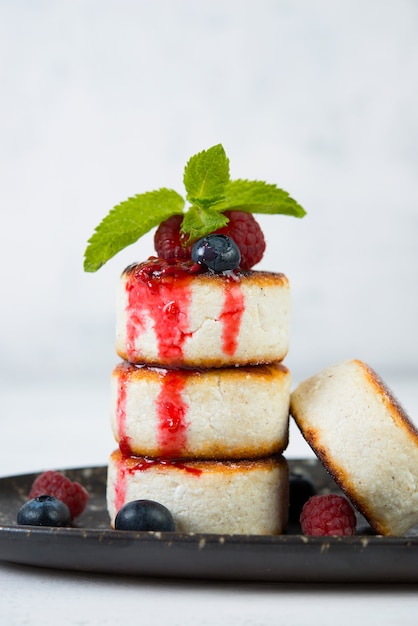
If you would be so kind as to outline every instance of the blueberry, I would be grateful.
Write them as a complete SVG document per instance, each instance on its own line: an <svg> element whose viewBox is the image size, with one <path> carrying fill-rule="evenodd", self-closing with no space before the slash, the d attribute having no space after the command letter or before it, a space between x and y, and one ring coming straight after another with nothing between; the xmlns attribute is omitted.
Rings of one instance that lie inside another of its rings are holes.
<svg viewBox="0 0 418 626"><path fill-rule="evenodd" d="M315 489L311 481L305 475L295 472L290 473L289 486L289 522L298 522L303 505L311 496L315 495Z"/></svg>
<svg viewBox="0 0 418 626"><path fill-rule="evenodd" d="M71 517L69 509L67 505L53 496L45 495L41 495L30 500L23 505L18 512L17 519L17 523L22 525L62 527L69 526L71 522Z"/></svg>
<svg viewBox="0 0 418 626"><path fill-rule="evenodd" d="M136 500L127 503L118 512L115 519L115 529L120 530L149 531L175 531L174 519L170 511L163 505L157 502L150 500Z"/></svg>
<svg viewBox="0 0 418 626"><path fill-rule="evenodd" d="M192 258L194 262L205 265L209 269L215 272L222 272L235 269L239 266L241 259L240 251L236 243L228 236L221 234L211 234L202 238L195 243L192 249Z"/></svg>

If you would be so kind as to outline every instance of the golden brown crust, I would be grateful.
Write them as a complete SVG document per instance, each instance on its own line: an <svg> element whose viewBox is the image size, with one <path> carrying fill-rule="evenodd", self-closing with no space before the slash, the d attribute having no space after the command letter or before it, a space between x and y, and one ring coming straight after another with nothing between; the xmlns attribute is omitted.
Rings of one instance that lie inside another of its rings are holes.
<svg viewBox="0 0 418 626"><path fill-rule="evenodd" d="M306 440L312 448L324 467L339 487L348 497L354 505L357 510L369 521L374 530L380 534L388 534L389 528L374 519L373 510L364 499L360 497L355 485L351 479L350 474L344 470L344 467L336 461L334 457L328 453L327 449L322 446L317 432L313 429L305 429L303 434ZM293 415L296 421L298 419Z"/></svg>
<svg viewBox="0 0 418 626"><path fill-rule="evenodd" d="M141 467L148 464L154 468L163 471L170 471L174 470L183 471L201 471L207 473L221 473L226 475L235 471L241 471L244 469L249 471L262 469L268 471L278 467L286 467L287 463L283 456L277 455L253 459L228 459L224 460L214 459L174 459L169 460L163 459L154 459L144 456L124 456L118 448L111 455L111 461L119 464L122 463L128 472L141 471Z"/></svg>
<svg viewBox="0 0 418 626"><path fill-rule="evenodd" d="M280 362L272 362L255 366L251 365L245 365L240 367L204 368L167 368L159 366L151 366L147 364L133 364L126 360L124 360L116 366L113 371L114 376L124 375L128 380L145 379L158 381L165 376L167 372L175 371L178 376L183 377L189 381L193 381L193 378L199 379L203 376L208 379L220 376L225 380L239 380L246 377L249 374L252 378L256 377L261 382L273 382L279 378L283 378L289 374L289 370Z"/></svg>
<svg viewBox="0 0 418 626"><path fill-rule="evenodd" d="M215 283L222 284L234 282L249 284L259 287L266 287L274 285L288 285L288 278L282 273L256 270L242 271L237 270L232 273L216 273L208 271L207 272L191 273L180 269L168 274L155 272L154 279L157 283L160 280L170 280L170 276L173 276L175 280L182 279L209 285ZM130 277L131 279L137 275L141 269L147 266L147 262L143 263L134 263L128 266L122 273L122 277L126 278ZM187 269L187 262L185 266Z"/></svg>
<svg viewBox="0 0 418 626"><path fill-rule="evenodd" d="M356 361L362 368L365 376L369 383L375 390L389 411L393 420L397 426L403 429L415 440L418 446L418 431L414 424L412 423L404 409L390 390L376 372L369 365L357 360Z"/></svg>
<svg viewBox="0 0 418 626"><path fill-rule="evenodd" d="M416 461L418 457L418 431L392 393L375 371L363 362L356 359L328 368L300 384L291 395L290 412L306 440L334 480L376 532L383 535L400 534L416 523L418 519L416 512L416 486L418 479Z"/></svg>
<svg viewBox="0 0 418 626"><path fill-rule="evenodd" d="M284 437L276 440L273 445L270 441L263 445L259 443L256 448L243 445L239 446L236 444L233 451L229 450L225 453L225 447L212 442L208 443L205 447L201 446L199 453L200 458L212 460L216 459L221 461L246 459L250 460L260 458L260 454L263 457L281 453L283 451L288 447L288 435Z"/></svg>
<svg viewBox="0 0 418 626"><path fill-rule="evenodd" d="M184 364L183 360L170 359L170 361L162 363L163 359L161 358L152 360L143 356L143 359L149 367L153 368L164 367L169 367L187 369L194 369L190 363ZM199 361L199 368L204 369L218 369L231 368L231 362L225 363L225 356L219 356L221 357L205 358L201 357ZM235 358L234 361L233 366L239 368L250 366L252 367L268 365L272 359L253 359L245 357L247 358ZM126 350L117 347L116 352L121 359L127 361L129 357Z"/></svg>
<svg viewBox="0 0 418 626"><path fill-rule="evenodd" d="M192 279L194 281L198 280L201 284L206 284L210 285L214 283L221 284L230 283L231 281L246 285L250 285L261 289L273 286L288 286L288 278L283 274L264 271L249 271L249 272L237 274L235 278L231 279L230 277L220 274L203 273L203 274L194 275Z"/></svg>

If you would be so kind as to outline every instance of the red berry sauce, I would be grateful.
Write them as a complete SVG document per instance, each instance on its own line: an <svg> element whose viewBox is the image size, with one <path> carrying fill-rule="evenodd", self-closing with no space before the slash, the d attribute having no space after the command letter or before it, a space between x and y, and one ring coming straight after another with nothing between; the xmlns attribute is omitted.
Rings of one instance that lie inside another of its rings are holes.
<svg viewBox="0 0 418 626"><path fill-rule="evenodd" d="M127 272L126 290L128 295L127 348L128 360L135 362L141 357L137 353L135 346L139 334L145 330L146 319L149 315L153 321L157 340L159 355L164 361L181 359L183 352L183 345L188 335L189 320L187 314L191 297L190 286L190 274L187 270L187 263L175 264L170 264L160 259L151 259L145 263L138 265L133 272Z"/></svg>
<svg viewBox="0 0 418 626"><path fill-rule="evenodd" d="M126 347L128 361L141 362L141 356L136 347L137 338L146 330L147 319L151 318L157 342L159 359L163 363L178 364L182 363L184 343L193 335L189 329L189 312L191 300L191 282L195 273L203 273L202 267L190 261L176 261L170 262L159 258L151 257L147 262L137 265L133 265L126 269L127 316ZM240 325L245 306L244 297L236 274L230 277L224 276L224 303L219 319L223 326L222 333L222 347L225 354L233 356L237 348Z"/></svg>
<svg viewBox="0 0 418 626"><path fill-rule="evenodd" d="M187 434L188 424L186 419L188 407L182 395L186 380L178 370L161 370L162 374L160 378L161 384L161 390L156 400L157 422L157 439L159 446L159 456L166 458L176 458L181 457L187 442ZM132 452L129 438L126 433L126 419L127 385L137 366L124 362L117 367L118 379L118 384L116 406L116 418L119 447L124 456L130 456Z"/></svg>
<svg viewBox="0 0 418 626"><path fill-rule="evenodd" d="M167 371L163 379L161 391L156 401L158 420L158 441L160 448L160 455L170 457L179 457L187 443L187 431L188 425L185 418L188 410L188 405L184 400L182 394L185 384L185 377L175 371Z"/></svg>
<svg viewBox="0 0 418 626"><path fill-rule="evenodd" d="M142 457L125 457L121 451L117 464L117 478L115 484L115 496L114 505L117 512L126 504L126 478L128 474L133 474L138 471L145 471L155 467L172 467L198 477L202 475L202 470L184 461L173 459Z"/></svg>
<svg viewBox="0 0 418 626"><path fill-rule="evenodd" d="M237 348L238 333L240 326L242 317L245 307L244 296L239 285L240 284L230 283L226 286L225 293L225 299L220 318L223 324L222 337L222 341L223 351L230 356L234 354Z"/></svg>
<svg viewBox="0 0 418 626"><path fill-rule="evenodd" d="M185 260L167 261L160 258L151 257L145 263L133 265L126 269L127 313L127 351L128 361L141 361L141 356L135 347L138 337L145 331L147 318L151 317L156 335L159 355L162 362L182 363L184 342L192 335L189 331L189 311L191 299L191 281L194 274L205 272L202 267L190 261ZM202 470L180 459L186 446L188 425L187 418L188 406L183 397L185 378L177 369L166 370L162 377L161 390L156 402L158 420L157 427L157 439L160 450L159 458L135 457L132 453L129 438L126 433L126 416L127 386L131 374L138 367L126 361L119 366L118 391L116 412L120 454L118 461L118 475L115 486L115 507L118 511L126 502L126 475L156 467L170 466L197 476L202 475ZM225 354L232 356L237 348L240 325L245 306L244 296L236 276L225 277L224 304L219 318L222 324L222 347Z"/></svg>
<svg viewBox="0 0 418 626"><path fill-rule="evenodd" d="M119 447L121 451L125 456L129 456L131 449L129 443L129 439L126 435L126 413L127 391L127 382L129 378L130 368L129 364L123 364L118 367L118 385L116 411L116 419L119 442Z"/></svg>

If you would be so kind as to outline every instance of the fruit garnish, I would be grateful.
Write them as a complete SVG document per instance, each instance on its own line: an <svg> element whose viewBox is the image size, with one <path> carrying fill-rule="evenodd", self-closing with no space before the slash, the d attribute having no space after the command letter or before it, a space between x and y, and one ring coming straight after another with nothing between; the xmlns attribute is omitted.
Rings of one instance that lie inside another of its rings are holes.
<svg viewBox="0 0 418 626"><path fill-rule="evenodd" d="M185 199L174 190L165 188L133 196L114 207L96 228L87 245L84 260L84 271L95 272L119 251L132 244L153 228L175 215L182 216L180 232L182 236L181 244L186 247L199 239L226 226L230 220L225 212L237 210L248 213L271 214L282 214L302 218L306 211L285 191L272 184L256 180L230 179L229 161L221 144L218 144L191 157L185 166L183 180L186 192Z"/></svg>
<svg viewBox="0 0 418 626"><path fill-rule="evenodd" d="M211 234L198 240L194 245L192 251L192 258L196 263L201 264L214 272L224 272L236 269L240 263L241 255L238 246L232 239L225 235L221 234Z"/></svg>
<svg viewBox="0 0 418 626"><path fill-rule="evenodd" d="M356 530L356 517L353 508L347 499L343 496L335 494L328 494L326 495L314 495L304 504L300 518L302 533L306 535L317 536L350 536L355 534Z"/></svg>
<svg viewBox="0 0 418 626"><path fill-rule="evenodd" d="M47 495L40 495L28 501L19 509L17 517L17 523L21 525L42 526L65 527L69 526L71 522L71 515L68 506L63 502L53 496Z"/></svg>
<svg viewBox="0 0 418 626"><path fill-rule="evenodd" d="M240 269L245 270L249 270L262 259L266 246L264 236L260 226L252 214L237 210L225 211L225 214L229 220L228 224L224 227L215 232L224 234L233 239L237 245L241 254Z"/></svg>
<svg viewBox="0 0 418 626"><path fill-rule="evenodd" d="M157 229L154 236L154 246L158 257L171 261L175 259L191 259L191 254L192 246L188 245L185 245L185 239L181 232L181 224L183 219L183 215L174 215L160 224Z"/></svg>
<svg viewBox="0 0 418 626"><path fill-rule="evenodd" d="M211 234L224 234L232 239L238 246L241 257L239 265L240 269L245 271L250 269L262 259L266 246L264 236L260 226L252 214L237 210L225 211L225 215L229 221L226 226ZM154 236L154 246L159 257L171 262L177 259L192 259L192 245L184 245L184 237L181 232L181 224L183 219L182 215L175 215L159 225Z"/></svg>
<svg viewBox="0 0 418 626"><path fill-rule="evenodd" d="M81 484L76 481L72 481L62 473L54 470L48 470L37 476L32 485L29 495L30 499L42 495L48 495L53 496L65 503L68 507L71 515L71 519L78 517L85 509L89 496L86 490Z"/></svg>
<svg viewBox="0 0 418 626"><path fill-rule="evenodd" d="M171 532L175 530L175 525L173 517L170 511L162 504L152 500L143 499L129 502L122 507L118 512L115 519L115 530L122 530L147 531L164 531Z"/></svg>

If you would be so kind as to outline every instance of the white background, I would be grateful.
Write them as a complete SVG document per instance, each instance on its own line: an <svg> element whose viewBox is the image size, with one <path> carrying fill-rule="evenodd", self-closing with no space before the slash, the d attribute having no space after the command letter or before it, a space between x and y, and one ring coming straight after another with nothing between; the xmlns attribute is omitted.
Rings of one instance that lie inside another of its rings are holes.
<svg viewBox="0 0 418 626"><path fill-rule="evenodd" d="M66 430L65 455L50 460L71 463L70 443L81 448L78 420L82 420L84 444L94 462L108 459L108 379L117 360L114 350L115 293L119 274L127 264L153 254L152 233L114 258L96 274L84 274L82 267L84 248L95 227L114 205L134 194L166 186L183 193L182 169L190 156L221 141L230 159L232 177L263 179L283 187L306 208L308 215L302 220L284 216L260 216L269 247L259 268L285 272L292 283L293 300L291 350L286 360L295 382L339 360L355 357L370 363L398 393L417 379L418 185L418 4L411 0L340 0L174 1L94 0L6 2L0 1L0 205L2 210L0 341L0 375L3 406L0 428L5 428L4 446L40 445L40 463L51 432ZM406 409L415 407L415 396L405 392ZM11 420L18 430L10 434Z"/></svg>
<svg viewBox="0 0 418 626"><path fill-rule="evenodd" d="M82 272L84 246L96 226L114 205L131 195L166 186L183 193L182 169L190 156L221 141L230 159L232 178L262 179L282 186L306 208L307 216L301 220L284 216L260 216L267 240L267 251L259 268L285 272L291 281L293 300L291 350L286 360L295 383L325 366L353 356L364 360L377 370L409 409L416 407L416 396L407 391L418 377L418 344L417 337L418 227L418 5L415 1L357 0L239 0L200 2L189 0L94 0L1 2L0 7L0 206L2 211L0 341L0 375L3 410L0 427L6 429L3 446L39 445L39 466L52 433L65 433L65 455L53 454L50 462L72 463L71 446L90 450L91 462L106 462L111 439L108 435L108 390L110 373L117 361L114 350L115 295L119 274L127 264L153 254L152 233L111 260L96 275ZM22 457L3 472L25 465ZM80 441L79 421L83 423L83 445Z"/></svg>
<svg viewBox="0 0 418 626"><path fill-rule="evenodd" d="M152 234L116 257L93 276L82 272L83 251L94 228L113 206L129 196L165 186L182 192L183 165L192 154L221 142L230 158L232 177L264 179L289 191L309 212L303 220L280 216L261 218L269 247L260 268L285 272L291 281L293 296L292 348L286 361L296 382L325 366L353 356L365 360L380 373L414 415L418 415L417 285L418 279L418 4L413 0L77 0L0 0L0 204L1 210L0 281L0 475L58 467L105 464L114 445L110 435L108 403L110 373L117 361L114 350L115 293L119 274L127 264L152 254ZM65 607L66 624L111 624L137 614L162 624L272 624L340 623L416 624L416 596L408 586L398 590L262 585L188 585L43 572L1 564L3 594L0 611L7 624L54 623L59 610ZM292 432L289 454L309 454L297 433Z"/></svg>

